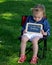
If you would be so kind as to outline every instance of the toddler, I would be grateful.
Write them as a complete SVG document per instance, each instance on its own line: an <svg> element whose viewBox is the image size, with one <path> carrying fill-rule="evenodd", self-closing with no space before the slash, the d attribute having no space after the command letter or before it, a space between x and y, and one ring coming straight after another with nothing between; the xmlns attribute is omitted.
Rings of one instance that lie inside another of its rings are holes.
<svg viewBox="0 0 52 65"><path fill-rule="evenodd" d="M38 42L40 38L43 38L43 35L50 35L50 27L48 21L45 16L46 14L45 13L45 9L44 5L39 4L37 5L31 9L32 11L32 16L28 16L26 22L23 27L23 33L21 41L21 53L20 57L18 61L18 63L23 63L26 59L25 51L26 47L26 44L29 39L32 43L33 45L33 54L32 58L30 62L32 64L36 64L37 62L38 56L37 58L38 50ZM34 23L43 25L43 29L42 29L40 34L36 33L30 33L26 32L26 24L28 23Z"/></svg>

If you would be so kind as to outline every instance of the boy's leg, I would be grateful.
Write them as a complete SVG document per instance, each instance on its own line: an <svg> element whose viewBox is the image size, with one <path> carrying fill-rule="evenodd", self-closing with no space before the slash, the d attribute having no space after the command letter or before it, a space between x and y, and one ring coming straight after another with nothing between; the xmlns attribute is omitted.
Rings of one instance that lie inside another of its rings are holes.
<svg viewBox="0 0 52 65"><path fill-rule="evenodd" d="M38 42L40 38L38 37L32 39L33 49L33 56L36 57L37 57L38 51Z"/></svg>
<svg viewBox="0 0 52 65"><path fill-rule="evenodd" d="M37 58L38 48L38 40L41 38L37 37L32 39L33 47L33 56L30 62L32 64L36 64L37 62L38 56Z"/></svg>
<svg viewBox="0 0 52 65"><path fill-rule="evenodd" d="M22 36L21 43L21 55L25 55L26 43L29 39L27 36Z"/></svg>
<svg viewBox="0 0 52 65"><path fill-rule="evenodd" d="M30 39L26 36L22 36L21 43L21 52L20 57L18 61L18 63L23 63L26 59L25 52L26 46L26 42Z"/></svg>

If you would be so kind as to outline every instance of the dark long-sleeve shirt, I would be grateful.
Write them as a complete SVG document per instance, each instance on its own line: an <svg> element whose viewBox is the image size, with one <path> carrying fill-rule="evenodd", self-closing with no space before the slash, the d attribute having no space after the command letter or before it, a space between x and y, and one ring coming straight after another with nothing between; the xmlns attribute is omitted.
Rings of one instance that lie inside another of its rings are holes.
<svg viewBox="0 0 52 65"><path fill-rule="evenodd" d="M28 23L33 23L42 24L43 26L44 33L45 32L47 32L47 35L50 35L50 26L48 22L47 18L42 18L40 21L36 22L33 18L33 16L28 16L24 25L23 26L23 30L25 30L27 22Z"/></svg>

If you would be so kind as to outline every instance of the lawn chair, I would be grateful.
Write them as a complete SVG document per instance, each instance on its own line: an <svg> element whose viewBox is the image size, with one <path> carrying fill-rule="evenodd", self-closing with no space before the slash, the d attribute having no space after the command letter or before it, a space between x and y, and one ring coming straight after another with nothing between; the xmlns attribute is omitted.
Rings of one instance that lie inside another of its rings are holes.
<svg viewBox="0 0 52 65"><path fill-rule="evenodd" d="M43 45L43 49L39 47L42 51L43 52L41 58L45 58L46 57L47 45L47 36L42 36L44 37L40 39L38 43L38 44L42 42L42 40L44 44ZM24 25L27 18L27 16L22 16L22 20L21 25L23 28L23 24ZM26 54L27 54L31 51L32 47L32 43L26 50ZM18 38L21 42L21 37L23 33L23 31L21 31L21 34L19 38ZM30 42L29 40L28 42ZM38 56L39 56L39 55L38 54Z"/></svg>

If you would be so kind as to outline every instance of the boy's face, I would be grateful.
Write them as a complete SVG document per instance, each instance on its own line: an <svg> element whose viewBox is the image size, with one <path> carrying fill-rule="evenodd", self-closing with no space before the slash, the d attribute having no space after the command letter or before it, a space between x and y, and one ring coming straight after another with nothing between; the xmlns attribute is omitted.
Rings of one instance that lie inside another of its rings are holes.
<svg viewBox="0 0 52 65"><path fill-rule="evenodd" d="M41 20L43 17L43 12L33 12L34 21L35 19L37 22Z"/></svg>

